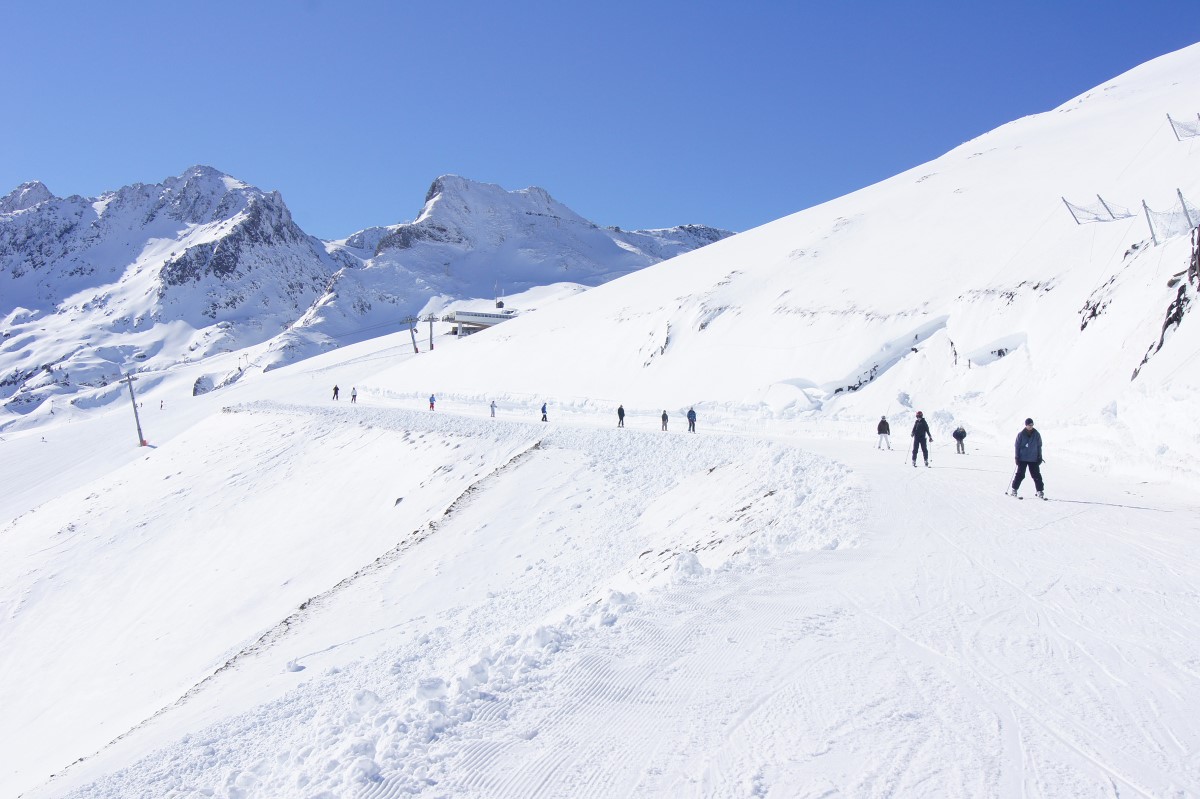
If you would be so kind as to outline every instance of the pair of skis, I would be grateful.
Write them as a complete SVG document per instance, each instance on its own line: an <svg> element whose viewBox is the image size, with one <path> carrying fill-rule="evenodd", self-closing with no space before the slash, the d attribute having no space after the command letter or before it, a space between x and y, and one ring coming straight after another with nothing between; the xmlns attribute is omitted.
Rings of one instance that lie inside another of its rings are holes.
<svg viewBox="0 0 1200 799"><path fill-rule="evenodd" d="M1010 490L1005 492L1005 495L1015 498L1023 501L1024 497L1017 495ZM1035 497L1044 501L1048 501L1044 494L1039 492Z"/></svg>
<svg viewBox="0 0 1200 799"><path fill-rule="evenodd" d="M1012 496L1020 500L1025 498L1016 494L1016 489L1012 487L1012 482L1015 481L1020 470L1018 469L1010 480L1010 488L1004 493L1008 496ZM1035 497L1044 501L1047 499L1042 490L1038 490L1035 495Z"/></svg>
<svg viewBox="0 0 1200 799"><path fill-rule="evenodd" d="M910 463L914 468L917 467L916 453L914 453L914 457L910 458L906 456L905 463ZM931 467L933 459L931 455L924 458L924 465L927 467Z"/></svg>
<svg viewBox="0 0 1200 799"><path fill-rule="evenodd" d="M1022 501L1025 498L1016 494L1010 489L1005 492L1006 495ZM1038 492L1035 497L1044 501L1048 501L1047 497L1045 497L1043 492ZM916 460L911 460L906 459L906 462L911 462L912 467L916 468L917 464ZM931 466L931 460L926 460L924 466L930 468Z"/></svg>

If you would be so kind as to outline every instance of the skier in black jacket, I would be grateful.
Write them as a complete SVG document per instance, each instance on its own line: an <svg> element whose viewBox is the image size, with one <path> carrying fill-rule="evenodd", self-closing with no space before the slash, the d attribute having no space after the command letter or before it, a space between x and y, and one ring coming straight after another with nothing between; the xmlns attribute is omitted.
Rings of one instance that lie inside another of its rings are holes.
<svg viewBox="0 0 1200 799"><path fill-rule="evenodd" d="M886 445L887 449L891 450L890 441L890 426L885 416L883 416L877 427L877 432L880 438L877 444L877 449L881 449Z"/></svg>
<svg viewBox="0 0 1200 799"><path fill-rule="evenodd" d="M916 420L911 434L913 439L912 464L915 468L918 449L920 449L923 455L925 466L929 467L929 458L927 442L932 442L932 436L928 425L920 410L916 414Z"/></svg>

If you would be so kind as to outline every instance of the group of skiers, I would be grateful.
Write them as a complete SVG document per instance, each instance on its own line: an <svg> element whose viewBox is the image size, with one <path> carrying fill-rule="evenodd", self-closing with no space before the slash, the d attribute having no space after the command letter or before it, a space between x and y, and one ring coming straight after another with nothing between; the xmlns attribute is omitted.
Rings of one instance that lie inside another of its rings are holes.
<svg viewBox="0 0 1200 799"><path fill-rule="evenodd" d="M695 427L697 416L694 408L689 408L686 414L689 432L696 432ZM617 410L618 422L618 427L624 427L624 421L626 413L623 405L619 405ZM544 401L541 406L541 422L548 422L548 404ZM433 412L436 408L436 394L430 394L428 400L428 409ZM661 419L663 432L668 429L668 413L664 408ZM340 397L340 387L335 384L332 390L332 400L337 401ZM489 404L490 418L496 418L496 403L493 399ZM352 387L350 402L356 404L357 398L357 387Z"/></svg>
<svg viewBox="0 0 1200 799"><path fill-rule="evenodd" d="M1018 490L1028 471L1034 482L1037 497L1044 499L1044 484L1040 469L1043 460L1041 433L1035 429L1033 418L1027 418L1023 429L1017 434L1014 454L1016 469L1008 494L1016 497ZM913 467L917 466L918 451L922 456L926 467L930 466L928 446L933 440L929 426L921 411L917 411L913 428L910 435L913 440L911 460ZM886 416L882 416L877 426L878 440L877 449L890 449L890 426ZM951 435L956 440L956 454L966 454L965 446L966 430L960 423Z"/></svg>
<svg viewBox="0 0 1200 799"><path fill-rule="evenodd" d="M1033 478L1037 497L1044 499L1044 484L1039 465L1043 462L1041 437L1031 418L1027 418L1023 429L1018 433L1015 445L1015 457L1016 469L1009 494L1015 496L1027 473ZM910 435L913 440L911 459L913 467L917 466L918 452L922 455L925 466L930 466L928 445L933 441L932 433L922 411L917 411L913 428ZM890 442L890 425L886 416L882 416L877 426L878 441L876 449L892 449ZM956 454L966 454L965 446L966 430L960 423L951 435L956 440ZM694 407L687 410L688 431L695 433L697 416ZM617 426L623 429L626 413L622 403L617 409ZM661 417L661 429L667 432L669 415L664 408ZM545 401L541 407L541 422L548 422L548 409ZM436 398L432 393L429 397L429 411L435 410ZM350 403L357 403L357 388L352 387ZM496 404L494 400L489 405L491 418L496 416ZM339 387L334 385L332 399L339 400Z"/></svg>
<svg viewBox="0 0 1200 799"><path fill-rule="evenodd" d="M687 411L686 416L688 423L688 431L695 433L695 427L697 416L693 406ZM623 428L626 413L622 404L617 407L618 428ZM668 426L669 416L668 411L664 409L661 416L661 431L668 431Z"/></svg>
<svg viewBox="0 0 1200 799"><path fill-rule="evenodd" d="M694 408L689 408L686 417L688 421L688 431L694 433L697 416ZM618 427L623 429L625 420L626 412L622 404L617 409ZM664 409L661 416L662 430L667 432L669 416L668 412ZM548 422L548 404L544 402L541 406L541 422ZM490 412L490 416L494 418L496 414L496 405L495 401L491 401L489 406ZM431 396L431 410L432 408L432 398Z"/></svg>
<svg viewBox="0 0 1200 799"><path fill-rule="evenodd" d="M697 416L694 408L689 408L686 417L688 421L688 428L689 432L696 432L695 427ZM626 412L622 404L617 407L617 427L624 428ZM662 430L667 432L669 416L668 412L664 409L661 416ZM548 422L548 404L544 402L541 406L541 422ZM490 410L490 415L493 419L496 414L496 405L495 401L491 401L489 406ZM431 398L431 410L432 408L432 396Z"/></svg>
<svg viewBox="0 0 1200 799"><path fill-rule="evenodd" d="M688 423L688 431L694 433L697 416L694 408L689 408L686 416ZM617 410L618 420L618 427L624 427L625 411L623 405L619 405ZM544 402L541 406L541 422L548 422L548 404ZM436 407L436 394L431 394L428 399L428 406L430 411L434 411ZM668 427L668 412L664 409L662 413L662 430L666 431ZM493 399L489 404L490 418L496 418L496 403ZM332 399L336 401L340 395L339 385L333 387ZM351 403L356 403L357 397L357 390L354 386L351 393Z"/></svg>

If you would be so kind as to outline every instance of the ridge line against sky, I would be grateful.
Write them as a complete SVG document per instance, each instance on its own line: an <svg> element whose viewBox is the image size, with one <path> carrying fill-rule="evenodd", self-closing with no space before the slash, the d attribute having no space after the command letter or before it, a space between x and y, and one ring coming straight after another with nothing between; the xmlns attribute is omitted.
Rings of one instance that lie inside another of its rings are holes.
<svg viewBox="0 0 1200 799"><path fill-rule="evenodd" d="M260 3L161 4L140 0L109 5L70 0L53 4L23 3L6 10L0 43L13 65L7 87L8 124L0 127L0 195L27 180L41 180L57 195L95 196L131 183L154 183L205 163L265 190L278 190L305 231L327 239L416 218L431 180L448 172L514 190L536 185L596 224L636 229L695 223L742 231L832 199L910 169L1013 119L1049 110L1144 62L1197 42L1195 4L1178 0L981 4L953 2L820 4L769 2L742 7L714 2L613 3L579 8L547 2L424 4L270 0Z"/></svg>

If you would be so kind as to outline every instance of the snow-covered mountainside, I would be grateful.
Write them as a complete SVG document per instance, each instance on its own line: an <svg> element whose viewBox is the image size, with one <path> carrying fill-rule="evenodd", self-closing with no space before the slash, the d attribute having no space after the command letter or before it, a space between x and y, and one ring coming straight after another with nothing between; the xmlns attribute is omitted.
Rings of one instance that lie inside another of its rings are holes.
<svg viewBox="0 0 1200 799"><path fill-rule="evenodd" d="M698 225L632 232L600 227L578 215L539 188L512 191L456 176L441 176L430 186L423 209L414 222L364 230L328 245L330 253L345 266L335 274L326 292L291 329L272 342L262 362L277 366L351 340L358 340L394 329L399 319L439 314L452 299L505 297L538 286L565 282L592 287L730 236L730 232Z"/></svg>
<svg viewBox="0 0 1200 799"><path fill-rule="evenodd" d="M403 380L448 391L536 391L550 396L614 398L614 386L634 386L639 404L672 408L699 402L709 409L739 407L759 418L844 420L865 430L882 415L923 411L943 426L959 421L974 429L1006 431L1014 418L1037 417L1079 444L1078 456L1113 467L1200 474L1200 444L1194 396L1200 385L1200 331L1194 298L1200 284L1191 232L1200 217L1200 138L1176 139L1166 115L1193 116L1200 86L1200 45L1145 64L1051 111L1012 122L889 180L661 264L521 319L434 358L406 365ZM1063 200L1098 208L1112 221L1078 224ZM1152 237L1143 202L1156 226Z"/></svg>
<svg viewBox="0 0 1200 799"><path fill-rule="evenodd" d="M56 396L90 405L114 396L121 369L146 364L161 368L261 342L287 327L321 295L337 266L319 241L299 230L278 193L265 193L208 167L195 167L158 185L137 184L94 198L56 198L41 184L23 184L0 203L0 287L3 343L0 347L0 394L8 411L27 412Z"/></svg>
<svg viewBox="0 0 1200 799"><path fill-rule="evenodd" d="M40 182L25 183L0 200L0 336L0 398L9 411L51 413L56 397L87 408L116 398L115 382L124 368L161 370L266 342L254 361L262 370L395 329L403 318L438 310L451 300L487 297L561 281L592 286L732 234L698 226L632 233L596 227L536 188L513 192L455 177L442 177L433 184L420 218L412 223L364 231L338 243L323 243L299 229L278 193L266 193L208 167L199 166L157 185L135 185L95 198L57 198ZM242 377L243 369L204 375L196 390L228 384Z"/></svg>

